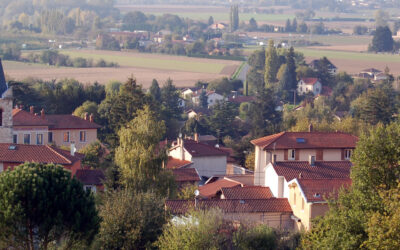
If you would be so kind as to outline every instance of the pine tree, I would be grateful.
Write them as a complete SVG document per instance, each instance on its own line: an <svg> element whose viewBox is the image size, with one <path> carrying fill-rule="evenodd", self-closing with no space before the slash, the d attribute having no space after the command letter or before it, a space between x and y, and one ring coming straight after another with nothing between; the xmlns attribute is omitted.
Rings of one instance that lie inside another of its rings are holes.
<svg viewBox="0 0 400 250"><path fill-rule="evenodd" d="M214 20L212 16L210 16L208 20L208 24L209 26L213 24L214 24Z"/></svg>
<svg viewBox="0 0 400 250"><path fill-rule="evenodd" d="M292 22L291 29L292 32L296 32L297 28L297 24L298 26L297 21L295 17Z"/></svg>
<svg viewBox="0 0 400 250"><path fill-rule="evenodd" d="M291 24L290 19L287 19L285 26L285 32L289 32L292 30L291 26L292 28Z"/></svg>
<svg viewBox="0 0 400 250"><path fill-rule="evenodd" d="M149 90L150 94L153 98L155 101L160 102L161 100L161 90L158 83L156 79L153 79L152 82L152 84Z"/></svg>
<svg viewBox="0 0 400 250"><path fill-rule="evenodd" d="M232 5L230 11L230 31L233 32L237 30L239 26L239 18L238 5Z"/></svg>
<svg viewBox="0 0 400 250"><path fill-rule="evenodd" d="M295 57L294 51L293 47L291 47L286 57L286 63L289 77L289 81L288 85L290 90L296 90L297 88L296 70Z"/></svg>
<svg viewBox="0 0 400 250"><path fill-rule="evenodd" d="M275 47L274 46L274 42L273 40L269 40L268 49L266 52L266 58L265 67L264 80L266 85L271 86L276 80L277 73L279 69L279 62L277 52Z"/></svg>
<svg viewBox="0 0 400 250"><path fill-rule="evenodd" d="M207 108L208 106L208 98L206 94L206 91L202 91L199 97L200 105L203 108Z"/></svg>

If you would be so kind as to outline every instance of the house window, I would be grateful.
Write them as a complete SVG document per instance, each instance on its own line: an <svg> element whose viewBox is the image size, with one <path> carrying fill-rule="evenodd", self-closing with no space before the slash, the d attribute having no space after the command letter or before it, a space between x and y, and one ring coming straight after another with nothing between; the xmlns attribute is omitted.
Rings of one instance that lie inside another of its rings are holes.
<svg viewBox="0 0 400 250"><path fill-rule="evenodd" d="M346 149L344 152L344 159L346 160L350 160L351 158L352 150L350 149Z"/></svg>
<svg viewBox="0 0 400 250"><path fill-rule="evenodd" d="M48 132L48 142L51 143L53 142L53 132Z"/></svg>
<svg viewBox="0 0 400 250"><path fill-rule="evenodd" d="M24 144L30 144L30 134L24 134Z"/></svg>
<svg viewBox="0 0 400 250"><path fill-rule="evenodd" d="M37 134L36 139L37 139L36 142L37 145L43 145L43 134Z"/></svg>
<svg viewBox="0 0 400 250"><path fill-rule="evenodd" d="M63 138L64 142L69 142L70 138L70 133L68 132L64 132Z"/></svg>
<svg viewBox="0 0 400 250"><path fill-rule="evenodd" d="M17 144L18 142L18 135L17 134L13 134L13 144Z"/></svg>
<svg viewBox="0 0 400 250"><path fill-rule="evenodd" d="M291 160L295 160L295 149L289 149L288 152L288 159Z"/></svg>
<svg viewBox="0 0 400 250"><path fill-rule="evenodd" d="M86 142L86 131L80 131L80 142Z"/></svg>

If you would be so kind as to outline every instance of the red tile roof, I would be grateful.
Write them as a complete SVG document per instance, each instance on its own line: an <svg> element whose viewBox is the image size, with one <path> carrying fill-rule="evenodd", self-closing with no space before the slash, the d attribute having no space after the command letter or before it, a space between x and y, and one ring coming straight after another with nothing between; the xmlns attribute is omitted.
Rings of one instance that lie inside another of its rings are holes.
<svg viewBox="0 0 400 250"><path fill-rule="evenodd" d="M70 165L75 162L80 160L80 156L71 156L68 151L60 149L46 145L30 145L18 144L0 143L0 162L17 163L31 162L46 163L51 163L65 165ZM10 146L15 146L15 149L11 149Z"/></svg>
<svg viewBox="0 0 400 250"><path fill-rule="evenodd" d="M169 169L174 169L188 166L189 165L194 164L190 161L182 160L174 158L170 156L169 155L166 168Z"/></svg>
<svg viewBox="0 0 400 250"><path fill-rule="evenodd" d="M178 169L173 169L172 171L176 182L194 182L199 181L201 180L195 168L182 168Z"/></svg>
<svg viewBox="0 0 400 250"><path fill-rule="evenodd" d="M218 192L224 187L229 187L242 186L242 184L238 182L231 180L221 179L214 182L210 183L209 183L200 187L199 186L200 196L207 198L211 198L217 195L217 191Z"/></svg>
<svg viewBox="0 0 400 250"><path fill-rule="evenodd" d="M349 178L350 174L350 170L352 165L350 161L316 161L314 166L310 166L309 162L305 161L286 161L282 162L277 162L273 167L278 176L283 176L288 182L294 179L299 177L309 179L309 178L316 179L329 179L338 178L342 179Z"/></svg>
<svg viewBox="0 0 400 250"><path fill-rule="evenodd" d="M262 147L264 149L297 149L306 148L310 149L321 148L355 148L356 144L358 140L358 137L345 133L339 132L282 132L280 133L256 139L251 141L252 144ZM304 142L297 141L302 138Z"/></svg>
<svg viewBox="0 0 400 250"><path fill-rule="evenodd" d="M51 124L45 119L44 119L40 116L35 116L35 115L23 110L19 109L12 109L13 126L50 126Z"/></svg>
<svg viewBox="0 0 400 250"><path fill-rule="evenodd" d="M253 186L247 186L243 187L225 187L221 189L225 199L266 199L274 197L269 187Z"/></svg>
<svg viewBox="0 0 400 250"><path fill-rule="evenodd" d="M46 115L46 119L52 124L51 129L96 129L102 127L97 124L73 115Z"/></svg>
<svg viewBox="0 0 400 250"><path fill-rule="evenodd" d="M282 213L293 213L287 198L270 198L268 199L258 199L236 200L197 200L197 208L204 209L218 208L227 213ZM194 201L178 200L167 200L166 203L167 210L168 210L173 214L182 214L186 213L189 209L194 208Z"/></svg>
<svg viewBox="0 0 400 250"><path fill-rule="evenodd" d="M302 81L307 85L313 85L318 82L318 78L301 78Z"/></svg>
<svg viewBox="0 0 400 250"><path fill-rule="evenodd" d="M13 126L47 126L51 129L96 129L102 127L97 124L73 115L53 115L45 114L44 119L40 115L36 116L26 111L19 109L13 109L12 113L13 117Z"/></svg>
<svg viewBox="0 0 400 250"><path fill-rule="evenodd" d="M342 179L304 179L302 178L297 180L306 198L307 202L322 202L331 197L333 198L337 198L338 192L341 187L346 188L350 186L352 182L350 178Z"/></svg>
<svg viewBox="0 0 400 250"><path fill-rule="evenodd" d="M204 143L193 141L195 140L189 140L185 139L184 142L184 147L188 152L190 154L194 157L211 156L226 156L229 154L222 150Z"/></svg>
<svg viewBox="0 0 400 250"><path fill-rule="evenodd" d="M99 186L103 185L103 181L105 180L105 176L103 172L103 171L96 169L78 169L75 174L76 178L80 181L85 185L94 185Z"/></svg>

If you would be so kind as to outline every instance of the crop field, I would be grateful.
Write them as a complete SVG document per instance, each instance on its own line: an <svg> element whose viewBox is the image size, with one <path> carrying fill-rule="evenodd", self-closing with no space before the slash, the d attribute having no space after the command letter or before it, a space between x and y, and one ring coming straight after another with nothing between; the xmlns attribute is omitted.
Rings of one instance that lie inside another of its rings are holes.
<svg viewBox="0 0 400 250"><path fill-rule="evenodd" d="M192 58L181 56L176 56L156 54L148 54L133 52L122 52L91 50L70 50L61 52L68 55L72 58L77 57L91 58L96 61L101 58L109 62L116 62L121 66L117 68L80 68L58 67L38 64L4 61L4 67L6 74L13 78L18 80L30 77L38 78L46 80L69 78L73 78L85 83L92 83L96 81L101 83L105 83L111 80L125 81L129 77L133 75L137 80L139 84L146 88L150 86L152 79L156 79L161 83L170 78L174 81L175 85L180 87L187 86L192 86L198 80L208 81L225 76L230 76L234 73L241 62L237 61L208 59L200 58Z"/></svg>
<svg viewBox="0 0 400 250"><path fill-rule="evenodd" d="M307 62L311 61L313 59L320 58L326 56L334 64L338 67L339 71L345 71L353 74L357 73L366 68L376 68L383 71L386 66L388 66L392 74L396 75L400 75L400 55L386 54L361 53L353 52L341 51L321 50L306 48L296 48L296 50L301 52L305 55Z"/></svg>

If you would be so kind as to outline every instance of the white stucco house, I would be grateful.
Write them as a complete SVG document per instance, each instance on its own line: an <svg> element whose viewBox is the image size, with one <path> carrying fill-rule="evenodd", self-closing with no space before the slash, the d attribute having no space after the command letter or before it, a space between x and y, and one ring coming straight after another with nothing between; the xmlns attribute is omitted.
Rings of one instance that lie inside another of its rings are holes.
<svg viewBox="0 0 400 250"><path fill-rule="evenodd" d="M297 92L300 95L307 94L305 93L311 92L316 96L320 94L321 94L322 89L322 85L320 81L316 78L301 78L298 83Z"/></svg>
<svg viewBox="0 0 400 250"><path fill-rule="evenodd" d="M214 91L208 91L206 92L208 107L212 107L214 105L219 101L223 101L227 99L223 96L219 94ZM200 97L201 93L200 91L198 92L193 94L192 98L192 102L196 105L200 105Z"/></svg>
<svg viewBox="0 0 400 250"><path fill-rule="evenodd" d="M216 147L198 141L198 135L194 140L179 138L172 145L168 152L169 157L182 161L192 162L188 167L195 168L199 174L200 177L206 177L206 178L217 175L225 175L227 170L227 161L228 153Z"/></svg>

